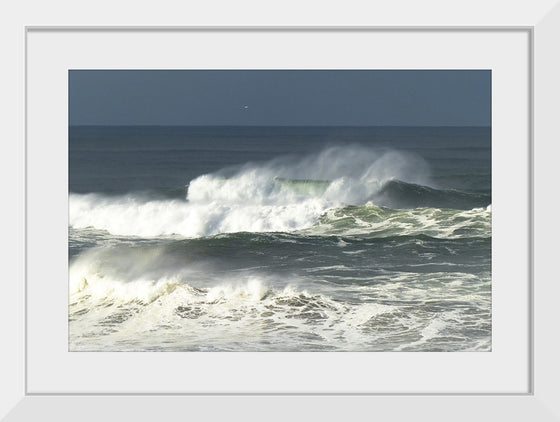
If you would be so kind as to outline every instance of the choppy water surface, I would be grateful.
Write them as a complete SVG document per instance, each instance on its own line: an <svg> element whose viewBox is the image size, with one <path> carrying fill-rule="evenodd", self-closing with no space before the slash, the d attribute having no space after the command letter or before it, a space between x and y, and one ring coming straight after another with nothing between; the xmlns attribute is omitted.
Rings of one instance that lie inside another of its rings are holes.
<svg viewBox="0 0 560 422"><path fill-rule="evenodd" d="M491 187L489 129L465 128L131 128L76 127L70 129L69 243L69 350L222 351L491 351Z"/></svg>

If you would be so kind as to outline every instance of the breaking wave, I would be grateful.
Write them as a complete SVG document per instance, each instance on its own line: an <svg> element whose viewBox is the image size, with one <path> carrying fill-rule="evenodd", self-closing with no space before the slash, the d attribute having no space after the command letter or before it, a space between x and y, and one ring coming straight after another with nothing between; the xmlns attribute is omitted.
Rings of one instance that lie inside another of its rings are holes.
<svg viewBox="0 0 560 422"><path fill-rule="evenodd" d="M230 350L261 350L265 345L280 350L395 350L395 341L404 351L411 342L416 349L439 350L431 342L440 338L447 338L449 329L460 330L463 312L472 312L469 307L449 307L450 301L463 294L465 286L480 285L480 289L470 293L468 302L471 307L486 303L488 299L483 287L489 282L467 273L438 274L438 280L434 281L434 274L404 273L382 276L375 283L344 285L344 293L351 291L363 299L351 302L337 297L337 284L309 286L287 276L230 272L226 273L215 272L207 281L201 280L198 270L187 264L184 271L157 265L164 257L156 248L141 257L129 254L146 253L140 248L108 251L101 248L92 250L73 261L70 267L69 309L70 331L70 349L75 350L192 350L207 351ZM472 347L487 349L486 328L477 323L468 327L480 331L481 341L475 341ZM418 303L418 289L429 289L430 293L420 309L406 310L406 304ZM459 337L451 347L462 350L466 347ZM407 289L412 284L416 289Z"/></svg>
<svg viewBox="0 0 560 422"><path fill-rule="evenodd" d="M187 237L198 237L237 232L290 232L331 225L339 227L343 216L349 217L363 229L373 229L382 217L394 222L405 217L419 221L434 217L436 224L466 216L467 221L480 207L485 214L491 199L489 195L438 189L429 185L429 168L422 159L414 155L393 151L378 151L359 147L349 148L330 148L318 154L298 159L293 157L274 160L264 164L248 164L242 167L200 176L189 183L186 198L163 199L135 193L119 196L109 196L95 193L85 194L69 194L69 225L74 228L97 228L116 235L129 235L146 237L176 235Z"/></svg>

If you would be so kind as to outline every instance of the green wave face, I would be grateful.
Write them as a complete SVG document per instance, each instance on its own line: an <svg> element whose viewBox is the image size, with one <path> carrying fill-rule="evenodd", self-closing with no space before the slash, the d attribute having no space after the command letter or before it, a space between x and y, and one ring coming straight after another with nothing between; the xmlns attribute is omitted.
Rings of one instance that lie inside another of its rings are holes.
<svg viewBox="0 0 560 422"><path fill-rule="evenodd" d="M299 179L289 179L276 177L274 181L278 186L287 188L293 192L299 195L312 196L318 196L323 195L331 183L330 181L315 180Z"/></svg>

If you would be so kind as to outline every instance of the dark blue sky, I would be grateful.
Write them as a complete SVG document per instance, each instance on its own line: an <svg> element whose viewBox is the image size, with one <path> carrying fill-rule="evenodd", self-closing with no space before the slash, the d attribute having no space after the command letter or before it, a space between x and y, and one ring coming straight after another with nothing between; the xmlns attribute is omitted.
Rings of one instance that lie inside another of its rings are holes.
<svg viewBox="0 0 560 422"><path fill-rule="evenodd" d="M71 125L335 125L374 126L378 125L399 126L491 126L491 71L487 70L400 70L340 70L154 70L70 70L69 75L69 121Z"/></svg>

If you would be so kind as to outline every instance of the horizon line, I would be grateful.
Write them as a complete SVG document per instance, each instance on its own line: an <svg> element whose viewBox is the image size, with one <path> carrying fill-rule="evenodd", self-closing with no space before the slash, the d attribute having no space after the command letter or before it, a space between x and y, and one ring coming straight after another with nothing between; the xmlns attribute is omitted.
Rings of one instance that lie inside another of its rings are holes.
<svg viewBox="0 0 560 422"><path fill-rule="evenodd" d="M256 127L260 128L271 127L303 127L326 128L348 127L357 128L400 127L398 128L406 127L426 128L443 127L456 127L491 128L491 125L352 125L348 124L322 125L311 124L307 125L298 124L292 125L283 124L271 125L257 125L221 124L217 125L205 124L68 124L68 127L223 127Z"/></svg>

